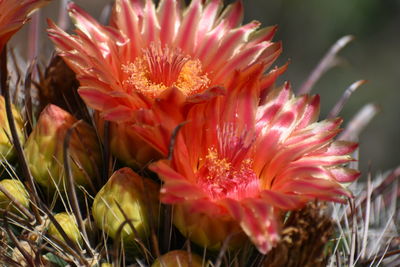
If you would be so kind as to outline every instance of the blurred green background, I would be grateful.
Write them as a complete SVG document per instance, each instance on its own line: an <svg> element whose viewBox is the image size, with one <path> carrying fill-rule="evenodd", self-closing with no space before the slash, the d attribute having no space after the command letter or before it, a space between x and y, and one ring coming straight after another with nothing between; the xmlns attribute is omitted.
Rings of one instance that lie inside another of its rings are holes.
<svg viewBox="0 0 400 267"><path fill-rule="evenodd" d="M354 93L350 100L346 105L341 114L345 119L345 125L353 115L367 103L371 102L379 104L382 111L372 122L361 136L360 143L360 161L361 169L366 171L370 162L373 171L390 169L400 165L400 0L244 0L245 12L245 22L258 19L264 26L275 25L280 25L275 40L282 40L284 51L277 64L281 65L290 60L289 70L284 74L284 80L289 80L297 90L325 53L335 41L344 35L351 34L357 38L339 54L344 60L342 64L326 73L316 85L313 92L321 95L321 118L324 118L348 86L356 80L365 79L370 81ZM74 1L95 17L100 18L104 7L113 2L110 0L78 0ZM57 20L61 0L54 0L42 13L41 23L44 27L44 17L50 17ZM13 40L15 46L23 45L28 30L26 26L23 31ZM51 46L43 29L41 33L40 48L50 50Z"/></svg>
<svg viewBox="0 0 400 267"><path fill-rule="evenodd" d="M353 82L360 79L365 79L369 81L355 92L346 105L341 114L345 119L345 124L365 103L372 102L378 104L382 110L361 135L360 142L360 161L361 169L367 171L370 163L373 171L393 168L400 164L400 0L309 0L305 1L295 0L269 0L267 1L244 1L247 10L246 21L253 19L258 19L265 25L278 24L279 29L275 39L283 41L284 51L280 59L281 64L290 58L291 62L285 78L291 82L294 88L300 87L303 82L326 52L335 41L344 35L351 34L357 38L341 51L340 56L344 59L344 63L326 73L316 85L313 92L321 95L321 117L326 116L329 111L346 88Z"/></svg>

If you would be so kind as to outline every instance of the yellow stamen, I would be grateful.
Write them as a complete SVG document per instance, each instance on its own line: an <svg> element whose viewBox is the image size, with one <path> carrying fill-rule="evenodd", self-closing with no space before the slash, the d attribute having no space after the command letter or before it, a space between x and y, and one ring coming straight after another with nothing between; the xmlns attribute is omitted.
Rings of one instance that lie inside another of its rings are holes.
<svg viewBox="0 0 400 267"><path fill-rule="evenodd" d="M143 51L143 55L127 65L122 65L122 71L129 75L123 83L132 89L152 98L156 97L165 90L170 87L177 87L184 95L189 96L200 92L206 88L209 83L208 75L203 73L201 62L197 59L193 59L183 54L180 50L176 49L172 50L167 47L162 49L160 44L156 45L153 43L150 48Z"/></svg>
<svg viewBox="0 0 400 267"><path fill-rule="evenodd" d="M216 150L213 148L209 148L208 151L206 158L208 161L208 166L209 174L206 179L210 180L214 179L217 177L224 177L229 172L231 168L231 164L226 158L220 159L218 158L218 154Z"/></svg>
<svg viewBox="0 0 400 267"><path fill-rule="evenodd" d="M225 197L242 198L258 193L258 179L252 168L253 162L251 159L244 159L236 165L228 158L222 157L215 148L208 148L208 152L205 158L203 159L197 172L197 181L213 198L217 199Z"/></svg>

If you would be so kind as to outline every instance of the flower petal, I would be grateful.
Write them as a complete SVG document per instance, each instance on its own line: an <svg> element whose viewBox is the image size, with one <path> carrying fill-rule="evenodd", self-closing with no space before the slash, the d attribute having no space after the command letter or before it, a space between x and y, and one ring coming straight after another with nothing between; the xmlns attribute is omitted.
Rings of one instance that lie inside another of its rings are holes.
<svg viewBox="0 0 400 267"><path fill-rule="evenodd" d="M226 199L224 203L234 219L238 221L243 230L250 238L260 252L264 254L268 253L277 243L279 240L279 231L275 213L272 206L268 205L263 199L247 199L243 204L231 199Z"/></svg>

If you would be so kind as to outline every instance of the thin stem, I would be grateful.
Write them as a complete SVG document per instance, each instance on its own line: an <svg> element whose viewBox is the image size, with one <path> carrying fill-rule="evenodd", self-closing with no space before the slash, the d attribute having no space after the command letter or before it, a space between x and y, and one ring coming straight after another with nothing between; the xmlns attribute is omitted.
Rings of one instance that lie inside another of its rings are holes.
<svg viewBox="0 0 400 267"><path fill-rule="evenodd" d="M327 118L333 118L337 116L343 108L346 103L349 99L350 97L359 87L367 82L366 80L360 80L351 84L345 91L340 99L333 108L328 115Z"/></svg>
<svg viewBox="0 0 400 267"><path fill-rule="evenodd" d="M71 205L72 209L77 221L78 227L83 236L83 243L85 248L92 257L94 256L92 249L88 243L88 237L85 229L80 210L79 206L76 192L74 182L70 165L69 160L69 145L73 130L75 130L75 127L82 121L78 121L69 128L66 134L64 141L63 148L64 168L66 177L67 185L67 192L68 196L71 201Z"/></svg>
<svg viewBox="0 0 400 267"><path fill-rule="evenodd" d="M180 130L187 122L183 122L174 128L174 129L171 135L170 141L169 145L168 156L167 155L168 160L171 160L173 155L173 152L178 134Z"/></svg>
<svg viewBox="0 0 400 267"><path fill-rule="evenodd" d="M341 140L356 140L360 134L380 110L378 106L374 104L368 103L370 104L367 104L353 117L339 137L338 139Z"/></svg>
<svg viewBox="0 0 400 267"><path fill-rule="evenodd" d="M4 186L0 184L0 190L5 196L11 200L12 204L14 204L18 210L26 216L32 221L35 219L30 213L28 209L23 206L15 197L8 192Z"/></svg>
<svg viewBox="0 0 400 267"><path fill-rule="evenodd" d="M372 190L371 177L371 173L370 171L367 177L367 201L366 206L365 217L364 232L362 242L361 259L364 259L365 257L367 245L370 218L371 214L370 215L371 209L371 198Z"/></svg>
<svg viewBox="0 0 400 267"><path fill-rule="evenodd" d="M11 98L8 85L7 79L8 75L7 66L7 50L5 46L0 56L0 66L1 70L0 73L1 77L0 79L1 83L1 87L2 93L5 99L6 112L9 125L12 136L14 146L16 150L21 168L24 175L28 182L28 191L30 195L30 198L33 203L32 208L36 220L38 224L42 224L42 220L38 209L40 201L36 188L33 177L28 166L27 161L24 154L21 143L18 136L14 119L12 112L11 102Z"/></svg>
<svg viewBox="0 0 400 267"><path fill-rule="evenodd" d="M79 260L80 263L85 265L85 267L89 265L87 261L82 253L81 249L70 239L62 227L52 214L52 212L45 206L44 205L44 210L46 214L56 229L61 235L65 242L55 242L58 240L52 241L54 242L61 247L66 251L67 251L72 255Z"/></svg>
<svg viewBox="0 0 400 267"><path fill-rule="evenodd" d="M224 241L222 246L220 250L215 264L214 263L214 267L220 267L222 263L223 257L228 248L229 243L232 237L232 235L229 235Z"/></svg>
<svg viewBox="0 0 400 267"><path fill-rule="evenodd" d="M370 264L371 263L377 258L381 258L383 259L388 257L393 256L400 254L400 249L395 250L389 251L381 255L368 260L364 261L361 263L362 265L366 264Z"/></svg>
<svg viewBox="0 0 400 267"><path fill-rule="evenodd" d="M7 233L9 237L21 253L22 255L25 259L28 266L35 266L33 259L33 258L23 247L20 243L20 242L16 237L13 232L14 231L11 231L9 226L7 217L7 213L5 214L4 215L4 225L6 229Z"/></svg>
<svg viewBox="0 0 400 267"><path fill-rule="evenodd" d="M33 113L32 100L31 93L32 77L34 69L36 65L36 60L32 60L34 61L31 61L26 73L25 78L24 89L25 87L25 95L24 100L25 98L26 112L27 124L25 129L28 136L31 132L33 127Z"/></svg>
<svg viewBox="0 0 400 267"><path fill-rule="evenodd" d="M382 195L382 194L389 186L393 185L394 181L398 178L400 177L400 166L398 166L398 167L383 179L377 186L373 188L371 194L370 199L373 200L377 197ZM363 207L367 203L368 199L368 195L364 192L358 199L358 206L359 206Z"/></svg>
<svg viewBox="0 0 400 267"><path fill-rule="evenodd" d="M67 7L67 3L70 1L68 0L61 0L59 9L57 25L62 29L66 31L69 25L69 21Z"/></svg>
<svg viewBox="0 0 400 267"><path fill-rule="evenodd" d="M354 266L354 262L356 257L356 251L358 243L357 226L357 219L355 207L354 202L352 199L349 202L351 210L352 221L351 234L351 248L349 256L349 265L350 267Z"/></svg>
<svg viewBox="0 0 400 267"><path fill-rule="evenodd" d="M344 48L347 44L354 40L354 36L348 35L339 39L330 49L321 60L304 83L303 83L298 92L299 95L309 93L317 82L325 72L335 65L335 62L337 62L337 56L338 52Z"/></svg>

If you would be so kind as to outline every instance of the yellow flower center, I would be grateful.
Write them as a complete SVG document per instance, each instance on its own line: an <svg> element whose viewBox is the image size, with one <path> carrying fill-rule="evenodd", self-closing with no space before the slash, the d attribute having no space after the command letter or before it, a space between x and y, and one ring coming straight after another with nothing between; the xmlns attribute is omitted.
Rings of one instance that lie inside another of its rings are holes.
<svg viewBox="0 0 400 267"><path fill-rule="evenodd" d="M215 148L209 148L208 153L205 158L200 164L201 166L196 174L198 184L209 194L212 199L230 198L239 199L256 195L258 192L258 188L259 182L257 177L252 168L252 160L247 158L237 164L233 164L228 158L221 157Z"/></svg>
<svg viewBox="0 0 400 267"><path fill-rule="evenodd" d="M122 65L122 70L129 76L123 83L129 87L133 87L132 89L152 98L156 97L167 88L172 87L178 88L184 95L189 96L201 92L210 83L207 75L203 73L201 61L197 59L193 59L189 56L185 55L178 49L171 49L167 47L162 48L160 44L152 43L149 48L143 51L143 55L135 59L135 61L126 65Z"/></svg>

